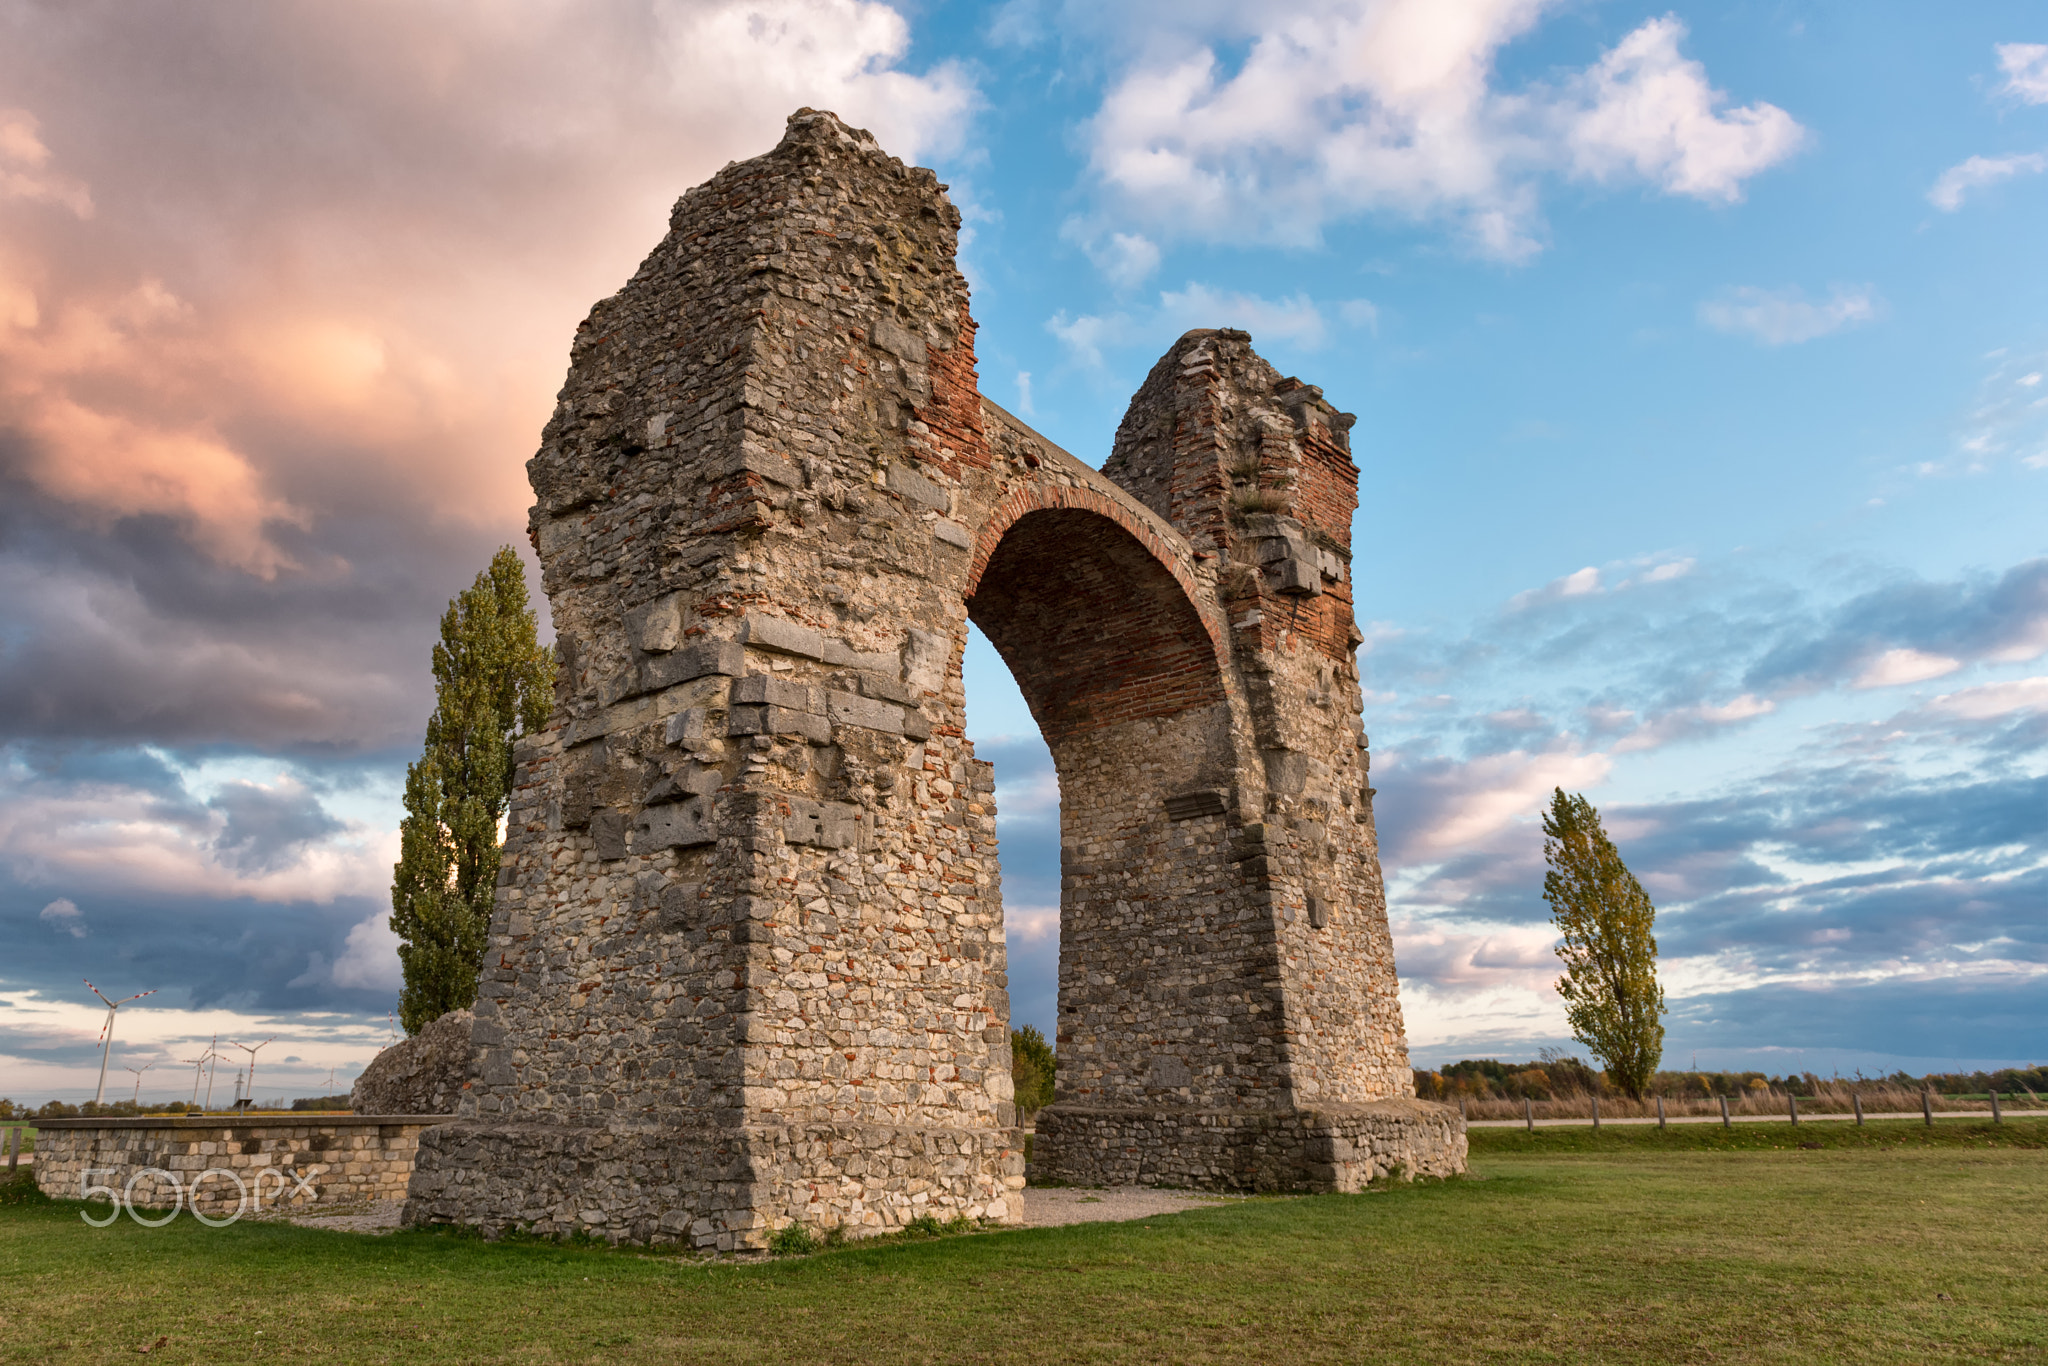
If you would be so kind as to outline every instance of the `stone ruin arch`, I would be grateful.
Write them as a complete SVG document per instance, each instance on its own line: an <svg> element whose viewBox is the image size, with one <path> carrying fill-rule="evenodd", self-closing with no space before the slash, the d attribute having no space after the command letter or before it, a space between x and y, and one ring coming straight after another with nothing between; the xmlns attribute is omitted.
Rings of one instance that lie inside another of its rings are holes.
<svg viewBox="0 0 2048 1366"><path fill-rule="evenodd" d="M1464 1166L1462 1122L1413 1097L1373 826L1348 560L1357 485L1345 413L1259 359L1242 331L1191 331L1152 369L1098 473L978 393L967 288L953 261L959 217L930 170L907 167L831 114L800 110L772 153L727 168L679 200L662 244L577 330L568 379L532 462L534 536L562 659L549 729L524 741L473 1035L473 1076L455 1121L423 1135L406 1218L726 1249L758 1248L787 1223L880 1232L921 1215L1019 1220L1024 1167L1009 1074L1007 990L991 772L965 737L961 657L970 618L1004 655L1051 746L1063 791L1058 1099L1039 1114L1033 1163L1060 1179L1240 1189L1349 1190L1392 1170L1446 1174Z"/></svg>

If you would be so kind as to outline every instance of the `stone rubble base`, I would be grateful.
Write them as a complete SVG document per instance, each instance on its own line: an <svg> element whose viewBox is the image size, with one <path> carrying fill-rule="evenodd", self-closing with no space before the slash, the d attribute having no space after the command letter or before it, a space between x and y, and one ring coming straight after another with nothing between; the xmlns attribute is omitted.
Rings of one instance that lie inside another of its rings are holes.
<svg viewBox="0 0 2048 1366"><path fill-rule="evenodd" d="M215 1174L198 1185L197 1209L210 1215L236 1211L246 1189L254 1202L262 1173L260 1208L279 1202L297 1209L401 1198L406 1191L420 1134L444 1116L335 1116L233 1117L49 1120L38 1122L38 1187L54 1198L78 1199L84 1182L124 1192L124 1201L143 1209L194 1208L193 1181L211 1169L233 1173L243 1183ZM311 1199L288 1172L302 1178L317 1193ZM174 1176L182 1193L150 1169Z"/></svg>
<svg viewBox="0 0 2048 1366"><path fill-rule="evenodd" d="M745 1126L669 1125L644 1129L550 1124L510 1125L457 1122L424 1133L404 1214L405 1224L468 1224L493 1237L514 1229L545 1237L584 1233L612 1242L729 1251L764 1250L775 1231L799 1222L820 1233L836 1227L855 1237L891 1232L928 1213L943 1223L959 1216L1001 1224L1021 1223L1024 1179L1021 1132L825 1123Z"/></svg>
<svg viewBox="0 0 2048 1366"><path fill-rule="evenodd" d="M1038 1112L1031 1169L1033 1179L1092 1185L1172 1187L1226 1191L1353 1193L1384 1177L1452 1176L1466 1170L1467 1141L1463 1119L1450 1107L1412 1099L1390 1100L1268 1112L1083 1107L1057 1103Z"/></svg>

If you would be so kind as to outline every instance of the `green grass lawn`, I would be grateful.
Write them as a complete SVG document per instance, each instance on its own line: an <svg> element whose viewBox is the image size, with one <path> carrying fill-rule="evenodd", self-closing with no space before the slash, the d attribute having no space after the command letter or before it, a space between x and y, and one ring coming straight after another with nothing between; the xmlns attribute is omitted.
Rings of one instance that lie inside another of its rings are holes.
<svg viewBox="0 0 2048 1366"><path fill-rule="evenodd" d="M85 1227L75 1204L0 1204L0 1360L123 1360L165 1336L152 1361L250 1360L791 1363L1004 1362L1839 1362L2048 1359L2048 1124L1979 1125L1817 1127L1751 1139L1746 1129L1478 1131L1470 1178L1358 1196L1257 1200L1132 1223L935 1239L746 1265L548 1245L493 1245L446 1235L358 1236L248 1223L213 1232L184 1217L162 1230Z"/></svg>

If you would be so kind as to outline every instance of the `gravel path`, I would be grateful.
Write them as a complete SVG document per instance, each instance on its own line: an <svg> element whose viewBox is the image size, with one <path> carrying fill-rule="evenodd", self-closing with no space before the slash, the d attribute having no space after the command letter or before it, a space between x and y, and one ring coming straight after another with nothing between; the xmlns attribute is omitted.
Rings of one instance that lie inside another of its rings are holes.
<svg viewBox="0 0 2048 1366"><path fill-rule="evenodd" d="M1104 1188L1027 1188L1025 1192L1025 1224L1030 1227L1047 1227L1090 1222L1110 1222L1131 1220L1240 1201L1248 1197L1198 1192L1128 1187Z"/></svg>
<svg viewBox="0 0 2048 1366"><path fill-rule="evenodd" d="M381 1233L393 1231L398 1227L404 1201L390 1200L348 1206L330 1213L309 1213L284 1215L291 1223L305 1227L360 1233Z"/></svg>
<svg viewBox="0 0 2048 1366"><path fill-rule="evenodd" d="M1248 1197L1194 1192L1125 1187L1121 1188L1032 1188L1025 1191L1025 1227L1049 1227L1081 1223L1126 1221L1229 1203ZM387 1232L397 1229L402 1201L386 1201L325 1214L295 1214L287 1216L292 1223L305 1227L371 1234Z"/></svg>

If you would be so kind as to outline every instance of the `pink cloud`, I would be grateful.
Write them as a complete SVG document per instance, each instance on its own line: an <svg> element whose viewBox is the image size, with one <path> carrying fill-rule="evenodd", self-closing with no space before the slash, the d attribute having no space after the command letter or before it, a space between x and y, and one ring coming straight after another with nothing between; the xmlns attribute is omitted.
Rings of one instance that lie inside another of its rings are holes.
<svg viewBox="0 0 2048 1366"><path fill-rule="evenodd" d="M553 402L574 327L591 302L617 289L660 235L673 197L729 160L767 150L796 106L833 107L902 154L930 153L960 136L974 93L958 70L898 71L910 31L895 8L862 0L648 3L613 6L412 4L71 7L0 15L0 83L20 106L0 115L0 423L27 438L14 472L94 525L147 514L166 518L216 562L259 577L342 570L317 548L323 523L370 512L516 539L530 498L522 465Z"/></svg>

